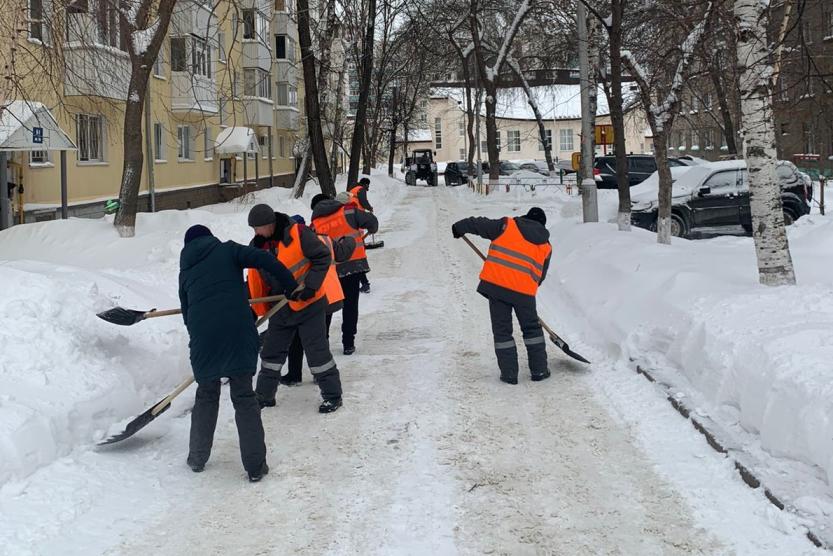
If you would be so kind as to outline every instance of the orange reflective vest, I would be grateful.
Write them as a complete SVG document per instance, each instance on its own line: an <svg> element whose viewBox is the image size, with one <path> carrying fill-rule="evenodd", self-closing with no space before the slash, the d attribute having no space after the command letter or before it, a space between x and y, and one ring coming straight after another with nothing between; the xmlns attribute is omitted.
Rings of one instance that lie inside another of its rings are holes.
<svg viewBox="0 0 833 556"><path fill-rule="evenodd" d="M526 240L521 233L514 218L506 218L506 226L502 234L490 244L489 250L480 275L480 279L515 292L535 297L542 276L544 263L551 252L551 247L548 243L540 245L534 244Z"/></svg>
<svg viewBox="0 0 833 556"><path fill-rule="evenodd" d="M296 281L302 285L312 265L303 253L301 246L299 224L293 224L289 231L291 240L288 246L279 243L277 250L277 258L293 275ZM261 297L269 295L269 285L262 277L259 271L250 268L248 275L248 285L251 298ZM289 307L294 311L300 311L319 300L325 296L325 290L322 286L311 299L304 301L289 301ZM269 304L256 304L252 306L258 316L263 316L269 309Z"/></svg>
<svg viewBox="0 0 833 556"><path fill-rule="evenodd" d="M325 293L329 306L344 300L344 294L337 274L333 243L329 237L324 235L318 235L319 239L328 247L331 255L331 264L321 288Z"/></svg>
<svg viewBox="0 0 833 556"><path fill-rule="evenodd" d="M348 190L350 197L351 203L355 204L359 209L364 210L359 200L359 193L365 188L361 185L357 185L352 188Z"/></svg>
<svg viewBox="0 0 833 556"><path fill-rule="evenodd" d="M353 204L342 206L340 209L328 215L315 218L312 220L312 224L317 234L325 235L334 240L347 236L355 239L356 247L350 259L352 261L366 259L366 251L361 230L352 227L347 220L347 216L354 213L357 209Z"/></svg>

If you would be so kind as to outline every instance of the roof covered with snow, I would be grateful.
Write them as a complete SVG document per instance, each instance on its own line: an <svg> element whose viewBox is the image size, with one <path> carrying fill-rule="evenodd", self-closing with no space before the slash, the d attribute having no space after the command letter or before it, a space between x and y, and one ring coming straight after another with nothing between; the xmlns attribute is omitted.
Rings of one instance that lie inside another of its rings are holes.
<svg viewBox="0 0 833 556"><path fill-rule="evenodd" d="M418 129L414 130L408 130L408 142L429 142L433 139L431 130L427 129ZM403 134L400 134L397 138L397 142L404 142L405 139Z"/></svg>
<svg viewBox="0 0 833 556"><path fill-rule="evenodd" d="M557 120L581 119L581 97L579 85L550 85L531 88L533 99L545 120ZM498 90L497 103L497 116L506 119L529 120L535 120L535 115L522 88L506 88ZM465 106L465 88L437 88L431 91L431 98L438 99L447 98L460 102L461 106ZM597 98L598 99L597 116L609 115L608 104L603 89L599 87ZM481 113L485 114L485 96Z"/></svg>
<svg viewBox="0 0 833 556"><path fill-rule="evenodd" d="M218 135L215 141L215 151L219 154L236 154L246 152L258 152L258 146L257 139L253 130L247 127L229 127L222 130Z"/></svg>
<svg viewBox="0 0 833 556"><path fill-rule="evenodd" d="M47 107L43 103L17 100L0 106L0 150L13 151L52 150L75 150L76 146L65 132L61 129L56 120Z"/></svg>

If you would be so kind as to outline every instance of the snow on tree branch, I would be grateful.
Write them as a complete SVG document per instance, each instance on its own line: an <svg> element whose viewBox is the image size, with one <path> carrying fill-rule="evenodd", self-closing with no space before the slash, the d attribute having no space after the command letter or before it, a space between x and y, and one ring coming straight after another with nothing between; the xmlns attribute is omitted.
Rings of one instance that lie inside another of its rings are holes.
<svg viewBox="0 0 833 556"><path fill-rule="evenodd" d="M486 78L491 82L495 81L499 71L504 62L514 38L517 33L521 23L531 8L530 0L524 0L518 8L514 19L509 29L506 34L502 44L498 52L497 57L493 66L486 68Z"/></svg>

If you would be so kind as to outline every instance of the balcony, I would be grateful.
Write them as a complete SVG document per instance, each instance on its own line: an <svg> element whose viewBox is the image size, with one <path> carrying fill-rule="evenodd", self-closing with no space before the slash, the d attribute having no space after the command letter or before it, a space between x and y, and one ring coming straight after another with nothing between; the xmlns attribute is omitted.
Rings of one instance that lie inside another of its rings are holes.
<svg viewBox="0 0 833 556"><path fill-rule="evenodd" d="M127 101L127 93L131 71L128 54L113 47L98 45L74 43L66 43L65 48L66 76L63 93L67 96L94 96L123 101Z"/></svg>
<svg viewBox="0 0 833 556"><path fill-rule="evenodd" d="M288 60L284 59L276 59L276 81L281 82L286 82L296 84L298 79L297 74L297 70L294 64Z"/></svg>
<svg viewBox="0 0 833 556"><path fill-rule="evenodd" d="M242 68L260 68L267 72L271 72L272 57L269 48L263 43L257 40L249 39L244 39L242 43Z"/></svg>
<svg viewBox="0 0 833 556"><path fill-rule="evenodd" d="M280 35L287 35L293 38L297 44L298 34L297 27L295 23L288 12L275 12L273 20L274 22L274 33Z"/></svg>
<svg viewBox="0 0 833 556"><path fill-rule="evenodd" d="M283 130L297 131L299 128L299 112L297 108L286 106L275 106L274 112L275 114L275 125L276 129Z"/></svg>
<svg viewBox="0 0 833 556"><path fill-rule="evenodd" d="M245 107L246 117L246 125L251 126L273 127L273 101L259 97L243 97L243 103Z"/></svg>
<svg viewBox="0 0 833 556"><path fill-rule="evenodd" d="M169 33L172 36L180 36L193 35L204 38L216 38L217 32L217 17L212 11L210 7L195 1L187 1L183 2L178 2L172 16Z"/></svg>
<svg viewBox="0 0 833 556"><path fill-rule="evenodd" d="M219 108L217 86L214 80L204 76L192 74L188 72L171 72L171 111L179 113L191 113L218 114Z"/></svg>

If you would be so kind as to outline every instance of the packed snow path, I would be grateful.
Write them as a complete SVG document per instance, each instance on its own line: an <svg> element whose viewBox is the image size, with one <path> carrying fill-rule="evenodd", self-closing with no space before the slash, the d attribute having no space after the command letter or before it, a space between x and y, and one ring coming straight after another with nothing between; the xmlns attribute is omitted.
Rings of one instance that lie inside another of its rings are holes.
<svg viewBox="0 0 833 556"><path fill-rule="evenodd" d="M388 207L378 238L385 240L385 249L370 251L372 294L363 296L356 355L340 355L339 318L334 321L332 343L341 372L345 395L345 407L330 416L317 415L318 392L305 368L303 386L279 389L277 407L263 411L271 472L259 485L248 484L240 464L233 415L225 388L212 457L204 473L194 475L185 465L190 420L181 410L165 417L165 423L111 449L61 460L36 477L16 505L0 505L3 515L16 514L0 531L12 553L211 554L475 554L635 554L812 553L809 541L774 518L762 496L747 489L724 461L713 454L642 380L610 367L603 355L570 336L570 315L550 323L596 364L588 369L549 347L552 379L530 383L523 353L518 387L498 382L486 301L474 292L480 262L465 244L450 237L451 222L474 213L498 217L510 206L471 205L463 190L407 188L398 207ZM627 389L635 390L624 403L642 404L637 408L617 407ZM58 500L64 511L48 514L49 500ZM678 481L668 470L683 474Z"/></svg>

